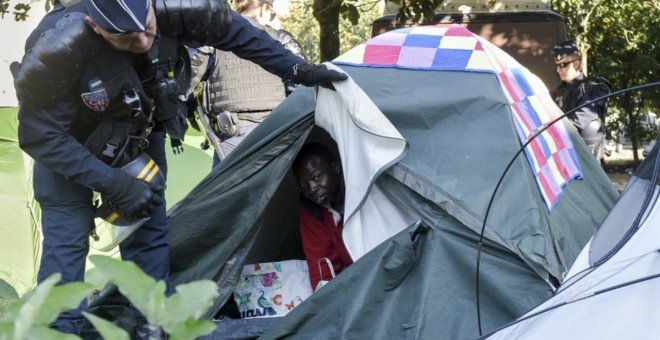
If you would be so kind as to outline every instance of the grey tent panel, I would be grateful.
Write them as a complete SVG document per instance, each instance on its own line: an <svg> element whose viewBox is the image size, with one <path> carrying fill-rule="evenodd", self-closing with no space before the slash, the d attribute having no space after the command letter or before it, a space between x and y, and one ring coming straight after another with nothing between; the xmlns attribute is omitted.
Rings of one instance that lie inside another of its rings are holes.
<svg viewBox="0 0 660 340"><path fill-rule="evenodd" d="M631 192L626 195L622 195L602 225L598 232L594 235L589 248L590 253L589 259L591 266L599 262L612 255L629 240L636 231L638 227L634 222L645 215L640 216L640 214L647 214L651 211L646 209L644 198L658 186L660 186L660 179L656 178L656 183L652 182L654 173L658 160L658 152L660 152L660 140L658 140L648 156L635 172L634 176L629 182L625 190Z"/></svg>

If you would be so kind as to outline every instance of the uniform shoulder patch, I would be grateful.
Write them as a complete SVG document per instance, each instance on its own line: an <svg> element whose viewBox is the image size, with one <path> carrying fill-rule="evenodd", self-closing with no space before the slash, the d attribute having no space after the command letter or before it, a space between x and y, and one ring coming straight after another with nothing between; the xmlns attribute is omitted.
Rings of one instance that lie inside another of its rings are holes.
<svg viewBox="0 0 660 340"><path fill-rule="evenodd" d="M90 82L90 92L85 92L81 94L81 98L85 105L92 110L99 112L103 112L108 108L110 101L108 93L102 83L98 78Z"/></svg>

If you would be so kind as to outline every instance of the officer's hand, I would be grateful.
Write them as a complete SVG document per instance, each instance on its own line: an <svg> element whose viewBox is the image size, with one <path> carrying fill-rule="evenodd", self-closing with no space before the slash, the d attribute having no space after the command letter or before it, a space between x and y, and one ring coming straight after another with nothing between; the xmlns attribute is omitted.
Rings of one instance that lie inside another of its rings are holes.
<svg viewBox="0 0 660 340"><path fill-rule="evenodd" d="M292 82L308 86L312 86L319 85L333 90L332 81L340 81L345 80L349 77L344 73L329 69L326 65L320 64L301 63L294 65Z"/></svg>
<svg viewBox="0 0 660 340"><path fill-rule="evenodd" d="M153 187L148 184L129 175L125 172L120 170L116 173L108 189L103 192L104 196L103 198L113 205L116 206L122 216L130 218L144 218L149 217L154 210L163 203L163 199L158 193L162 188Z"/></svg>

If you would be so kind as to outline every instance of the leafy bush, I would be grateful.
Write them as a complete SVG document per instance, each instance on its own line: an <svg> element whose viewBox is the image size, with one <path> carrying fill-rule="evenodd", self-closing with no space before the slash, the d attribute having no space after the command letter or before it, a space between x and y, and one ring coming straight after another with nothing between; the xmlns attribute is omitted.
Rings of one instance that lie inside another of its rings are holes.
<svg viewBox="0 0 660 340"><path fill-rule="evenodd" d="M308 61L318 63L320 58L319 45L319 26L312 14L312 2L290 2L289 15L280 17L283 28L291 33L302 46ZM382 15L382 10L377 2L365 2L354 2L360 12L360 18L355 26L347 19L340 18L340 50L342 54L368 39L371 35L371 23Z"/></svg>
<svg viewBox="0 0 660 340"><path fill-rule="evenodd" d="M218 295L217 286L213 281L207 280L198 281L180 285L176 287L176 293L169 297L165 296L166 284L162 281L157 281L147 275L134 263L97 255L89 257L96 267L108 280L116 285L121 293L138 309L151 325L160 326L169 334L171 340L182 339L193 339L211 333L216 326L213 322L199 319L211 306L213 301ZM102 328L111 328L116 326L109 324L103 324ZM98 330L102 331L94 321L90 320ZM107 339L113 339L108 335L101 333Z"/></svg>
<svg viewBox="0 0 660 340"><path fill-rule="evenodd" d="M119 290L144 316L150 325L160 327L169 334L170 340L194 339L212 332L216 326L212 321L199 320L211 306L213 301L218 295L217 286L213 281L204 280L176 286L176 293L169 297L165 296L165 283L154 279L147 275L134 263L97 255L89 258L105 279L117 286ZM60 313L76 308L94 289L93 285L82 282L76 282L55 286L61 279L61 274L54 274L20 299L14 289L4 281L0 280L0 340L10 339L14 340L27 339L80 339L74 335L61 333L48 327ZM105 339L130 340L128 333L111 322L85 312L84 315Z"/></svg>
<svg viewBox="0 0 660 340"><path fill-rule="evenodd" d="M77 339L78 337L61 333L48 327L55 320L60 313L78 307L81 301L92 292L93 286L83 282L77 282L54 286L61 279L61 274L53 274L18 301L10 306L7 311L0 319L0 339L12 339L16 340L25 339Z"/></svg>

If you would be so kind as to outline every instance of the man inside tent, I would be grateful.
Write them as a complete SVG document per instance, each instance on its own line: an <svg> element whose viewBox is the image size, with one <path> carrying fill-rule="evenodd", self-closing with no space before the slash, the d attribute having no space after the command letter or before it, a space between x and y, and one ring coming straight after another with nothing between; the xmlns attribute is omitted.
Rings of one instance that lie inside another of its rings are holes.
<svg viewBox="0 0 660 340"><path fill-rule="evenodd" d="M293 172L302 193L299 223L303 247L309 269L309 273L311 286L315 291L330 280L353 262L344 244L342 237L345 188L341 165L327 148L323 144L311 143L303 146L293 164Z"/></svg>

